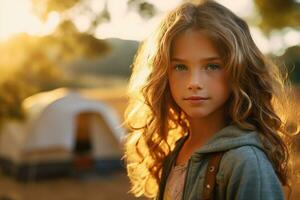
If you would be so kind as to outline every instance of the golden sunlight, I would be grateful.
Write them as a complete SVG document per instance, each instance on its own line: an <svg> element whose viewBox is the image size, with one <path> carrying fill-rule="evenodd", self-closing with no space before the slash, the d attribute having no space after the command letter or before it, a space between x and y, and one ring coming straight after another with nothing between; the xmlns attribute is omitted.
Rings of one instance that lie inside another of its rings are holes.
<svg viewBox="0 0 300 200"><path fill-rule="evenodd" d="M149 2L156 6L161 12L160 12L155 16L151 19L146 20L141 17L138 13L134 12L128 12L128 8L127 1L110 0L108 6L109 11L111 14L111 21L100 26L98 28L96 31L96 37L101 38L109 38L114 37L131 40L136 40L140 41L145 39L152 31L153 27L157 26L165 12L173 8L181 2L181 0L168 0L164 1L154 0L149 0Z"/></svg>
<svg viewBox="0 0 300 200"><path fill-rule="evenodd" d="M34 16L31 10L31 0L1 0L0 5L0 41L6 40L15 34L20 33L27 33L33 35L37 35L46 34L53 30L56 26L59 21L59 16L56 12L50 13L49 18L47 22L43 24L38 18L39 17Z"/></svg>
<svg viewBox="0 0 300 200"><path fill-rule="evenodd" d="M183 0L168 0L164 1L154 0L148 0L160 11L152 19L144 19L135 11L129 9L126 0L122 1L118 0L107 1L107 7L111 17L110 21L99 25L95 30L94 36L100 39L113 38L118 38L128 40L133 40L140 41L145 39L152 32L153 27L157 26L164 13L179 4ZM51 33L56 27L61 20L60 18L60 14L56 12L49 13L48 19L45 23L41 22L39 18L33 14L31 6L31 0L1 0L0 5L0 41L4 41L18 33L26 33L32 35L45 35ZM278 33L272 33L269 39L264 36L260 29L250 25L252 34L259 48L265 53L274 52L281 55L285 46L298 44L300 40L297 36L297 32L289 29L285 29L284 34ZM253 21L256 16L254 2L250 0L242 0L234 3L230 0L217 0L217 1L230 9L235 13L243 18ZM71 11L72 19L79 31L86 31L89 26L91 16L76 13L76 8ZM92 0L86 0L93 8L94 12L104 7L104 1Z"/></svg>

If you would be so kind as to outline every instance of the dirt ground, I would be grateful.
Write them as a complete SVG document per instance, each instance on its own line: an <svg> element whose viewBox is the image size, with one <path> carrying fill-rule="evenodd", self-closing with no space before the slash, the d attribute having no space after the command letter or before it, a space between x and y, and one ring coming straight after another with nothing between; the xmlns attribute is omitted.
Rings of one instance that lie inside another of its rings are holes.
<svg viewBox="0 0 300 200"><path fill-rule="evenodd" d="M123 172L118 172L112 175L102 176L95 176L87 175L80 177L68 177L59 179L43 181L32 182L22 183L16 181L4 175L0 175L0 200L116 200L114 199L130 200L137 199L132 194L128 194L129 188L129 183L125 173ZM139 200L143 200L143 198L138 198Z"/></svg>

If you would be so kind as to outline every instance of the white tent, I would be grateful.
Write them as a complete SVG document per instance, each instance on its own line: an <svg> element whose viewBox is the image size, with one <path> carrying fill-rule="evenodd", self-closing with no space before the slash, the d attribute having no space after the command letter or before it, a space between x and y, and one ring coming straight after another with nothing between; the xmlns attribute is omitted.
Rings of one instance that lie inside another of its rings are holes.
<svg viewBox="0 0 300 200"><path fill-rule="evenodd" d="M0 164L8 171L26 176L33 171L35 176L44 171L49 174L53 174L59 170L59 167L66 169L73 165L75 159L80 162L84 162L84 158L89 158L95 166L106 167L112 167L115 163L120 164L121 152L121 141L124 135L124 130L122 127L118 116L114 109L105 104L98 101L94 101L84 97L78 92L70 91L66 89L58 89L53 91L41 93L28 98L24 101L23 105L28 116L24 123L11 122L5 124L0 133ZM85 155L77 147L81 141L84 145Z"/></svg>

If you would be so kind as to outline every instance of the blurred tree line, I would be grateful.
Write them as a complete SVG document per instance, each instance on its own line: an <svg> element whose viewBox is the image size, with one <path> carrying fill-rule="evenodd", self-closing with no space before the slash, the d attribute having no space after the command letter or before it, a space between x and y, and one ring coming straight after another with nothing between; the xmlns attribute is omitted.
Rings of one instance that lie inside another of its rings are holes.
<svg viewBox="0 0 300 200"><path fill-rule="evenodd" d="M4 42L0 43L0 106L0 126L5 119L24 119L25 113L22 107L22 103L25 98L39 92L67 86L72 87L77 86L72 79L71 69L68 70L68 66L77 59L82 58L93 58L101 56L108 52L110 48L105 42L94 37L95 29L101 24L110 20L110 14L107 8L107 1L104 1L104 8L101 10L93 10L89 0L31 0L33 12L43 21L47 21L50 13L54 11L58 12L60 16L60 20L59 24L54 32L46 36L40 37L21 34L15 36ZM150 18L156 14L156 10L155 6L145 1L133 0L128 0L129 8L134 10L140 14L143 18ZM83 32L79 31L74 24L74 18L77 14L90 16L89 27Z"/></svg>
<svg viewBox="0 0 300 200"><path fill-rule="evenodd" d="M24 119L25 114L21 106L22 101L27 97L35 93L52 89L70 84L72 80L68 73L61 68L76 58L84 56L91 57L102 54L110 48L103 42L86 33L79 33L70 21L63 21L53 34L42 37L35 37L25 34L21 34L8 40L0 45L0 68L2 72L0 76L0 122L8 118Z"/></svg>
<svg viewBox="0 0 300 200"><path fill-rule="evenodd" d="M102 1L104 6L99 10L93 9L90 0L32 0L33 12L42 20L46 22L52 11L59 12L60 22L55 31L49 35L41 37L30 36L25 34L21 34L12 38L7 41L0 44L0 68L1 72L0 77L0 122L8 118L23 119L25 116L21 106L22 101L27 97L35 93L64 86L72 86L70 71L66 70L68 65L75 60L79 58L85 57L89 58L98 57L108 52L110 48L105 42L94 37L95 29L103 23L110 21L111 17L107 5L109 1L106 0ZM299 30L300 18L300 3L296 0L254 0L260 16L260 20L256 24L268 35L275 29L279 30L288 27ZM156 6L144 0L127 0L129 11L134 11L147 20L160 12ZM286 52L293 52L290 54L285 54L283 58L288 60L288 67L296 66L294 72L290 75L295 83L300 83L299 68L299 46L290 48ZM78 14L89 16L89 23L87 28L83 31L79 31L74 24L74 19Z"/></svg>
<svg viewBox="0 0 300 200"><path fill-rule="evenodd" d="M257 9L260 15L260 19L257 23L257 26L268 36L270 36L271 32L275 30L284 30L287 28L291 28L297 30L299 35L300 25L300 1L296 0L271 0L273 1L265 0L254 0ZM300 43L296 46L288 47L283 55L278 58L283 62L287 69L289 73L289 77L293 83L299 85L300 83Z"/></svg>

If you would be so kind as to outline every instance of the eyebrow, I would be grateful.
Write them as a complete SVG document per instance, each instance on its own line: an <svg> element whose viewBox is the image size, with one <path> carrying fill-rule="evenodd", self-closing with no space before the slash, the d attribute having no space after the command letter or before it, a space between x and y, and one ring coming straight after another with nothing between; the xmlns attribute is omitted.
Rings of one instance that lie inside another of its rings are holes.
<svg viewBox="0 0 300 200"><path fill-rule="evenodd" d="M201 60L204 61L216 61L216 60L220 61L223 60L219 57L208 57ZM174 57L170 59L172 60L170 61L176 61L181 62L188 61L182 58L178 58Z"/></svg>

